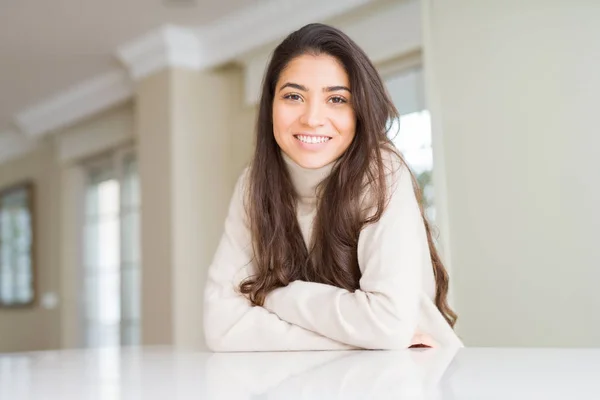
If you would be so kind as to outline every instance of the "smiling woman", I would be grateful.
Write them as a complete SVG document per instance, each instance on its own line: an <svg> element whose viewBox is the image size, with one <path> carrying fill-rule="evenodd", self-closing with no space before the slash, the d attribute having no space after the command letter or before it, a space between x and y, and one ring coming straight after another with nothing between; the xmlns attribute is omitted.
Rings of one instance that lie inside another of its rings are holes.
<svg viewBox="0 0 600 400"><path fill-rule="evenodd" d="M414 346L463 346L452 329L457 317L447 304L448 276L436 250L420 199L420 192L415 179L387 135L388 121L399 117L379 75L367 56L348 36L336 29L322 24L310 24L289 35L275 50L266 72L261 96L253 161L238 181L225 224L225 231L208 274L205 295L205 330L208 347L216 351L332 350L361 348L376 349L399 349Z"/></svg>

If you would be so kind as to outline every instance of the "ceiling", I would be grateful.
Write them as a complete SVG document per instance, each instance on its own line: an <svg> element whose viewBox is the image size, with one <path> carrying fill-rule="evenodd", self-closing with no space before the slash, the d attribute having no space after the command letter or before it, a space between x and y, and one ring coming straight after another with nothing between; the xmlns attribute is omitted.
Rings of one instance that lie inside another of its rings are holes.
<svg viewBox="0 0 600 400"><path fill-rule="evenodd" d="M164 24L173 24L198 27L210 23L242 7L251 7L262 0L101 0L0 0L0 133L11 128L14 115L39 102L53 96L78 83L112 70L118 64L114 55L117 47Z"/></svg>

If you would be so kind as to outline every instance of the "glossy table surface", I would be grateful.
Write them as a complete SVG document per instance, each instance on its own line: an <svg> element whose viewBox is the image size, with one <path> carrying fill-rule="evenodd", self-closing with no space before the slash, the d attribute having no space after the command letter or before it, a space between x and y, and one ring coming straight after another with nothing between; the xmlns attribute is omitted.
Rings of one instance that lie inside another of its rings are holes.
<svg viewBox="0 0 600 400"><path fill-rule="evenodd" d="M493 399L600 399L600 349L536 349L466 348L458 350L430 350L260 353L242 353L220 354L177 351L164 347L133 348L0 354L0 399L23 400L30 399L97 400L208 399Z"/></svg>

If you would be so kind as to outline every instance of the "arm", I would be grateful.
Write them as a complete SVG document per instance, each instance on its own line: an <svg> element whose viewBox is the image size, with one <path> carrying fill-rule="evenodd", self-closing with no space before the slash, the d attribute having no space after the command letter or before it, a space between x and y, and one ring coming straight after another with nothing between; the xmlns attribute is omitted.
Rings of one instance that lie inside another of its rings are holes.
<svg viewBox="0 0 600 400"><path fill-rule="evenodd" d="M248 300L236 290L240 282L248 276L247 266L252 258L252 246L243 203L243 186L246 174L243 174L236 186L225 224L225 230L208 273L204 296L204 329L207 346L214 351L271 351L294 350L347 350L353 347L335 341L282 320L262 307L252 306Z"/></svg>
<svg viewBox="0 0 600 400"><path fill-rule="evenodd" d="M265 307L284 320L344 343L371 349L396 349L409 347L417 326L422 285L422 268L432 268L426 234L414 192L409 172L406 167L396 168L388 185L391 195L389 203L380 220L364 228L360 235L358 245L358 259L362 274L359 290L353 293L334 286L312 282L296 281L285 287L277 289L268 295Z"/></svg>

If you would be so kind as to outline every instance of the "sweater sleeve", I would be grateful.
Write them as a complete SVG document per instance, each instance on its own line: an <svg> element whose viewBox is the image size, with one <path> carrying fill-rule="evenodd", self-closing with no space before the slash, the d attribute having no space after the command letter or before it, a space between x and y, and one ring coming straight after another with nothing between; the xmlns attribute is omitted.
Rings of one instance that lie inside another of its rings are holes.
<svg viewBox="0 0 600 400"><path fill-rule="evenodd" d="M252 245L243 200L243 188L247 170L237 182L226 219L224 231L212 263L209 268L204 295L204 330L207 346L214 352L240 351L326 350L347 350L355 348L338 342L321 335L284 321L262 307L252 305L247 298L237 291L240 282L248 276L248 269L252 259Z"/></svg>
<svg viewBox="0 0 600 400"><path fill-rule="evenodd" d="M422 268L432 268L425 229L412 185L410 174L406 167L398 165L392 173L388 174L389 202L380 220L365 227L360 234L358 244L358 260L362 274L359 291L351 292L331 285L301 281L294 281L285 287L277 289L268 295L265 307L284 320L338 341L352 345L370 349L401 349L409 347L417 328L422 287Z"/></svg>

